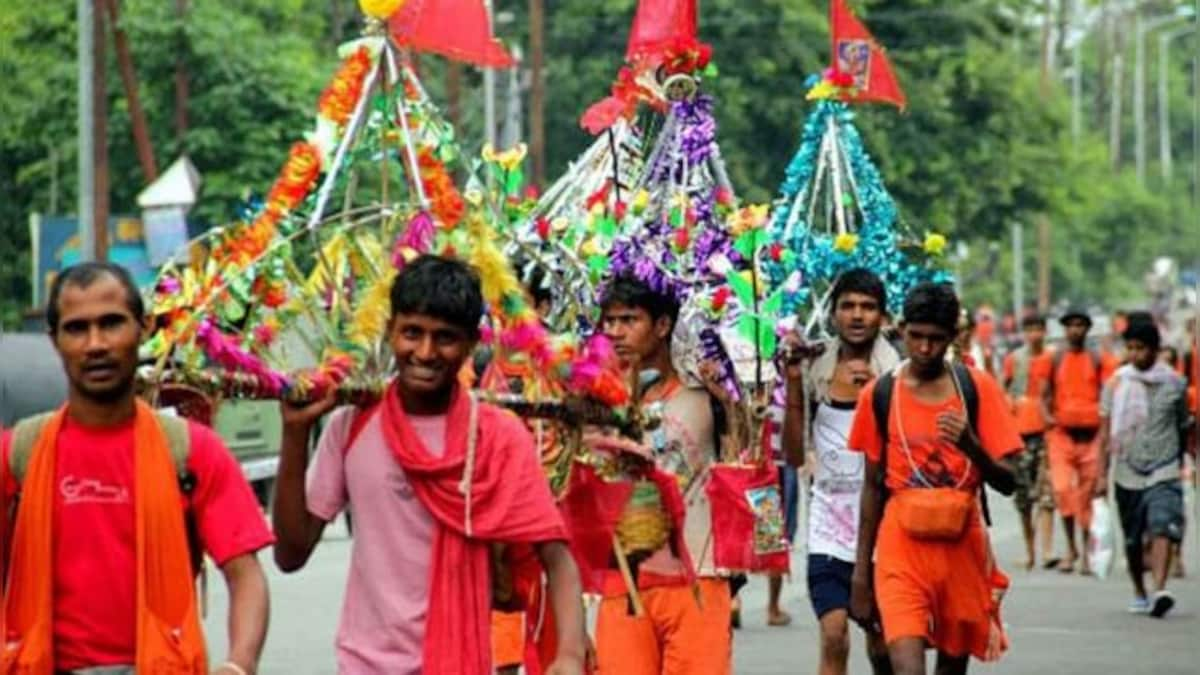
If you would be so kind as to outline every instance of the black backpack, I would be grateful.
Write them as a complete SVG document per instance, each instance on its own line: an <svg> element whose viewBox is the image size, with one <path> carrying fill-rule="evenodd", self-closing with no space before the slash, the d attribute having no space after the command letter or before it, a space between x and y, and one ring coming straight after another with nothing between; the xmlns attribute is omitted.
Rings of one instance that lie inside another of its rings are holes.
<svg viewBox="0 0 1200 675"><path fill-rule="evenodd" d="M886 493L887 458L891 404L895 381L895 371L890 371L878 377L875 383L872 398L872 407L879 435L882 440L879 479L879 487ZM950 365L950 375L956 382L961 393L967 413L970 428L978 435L979 395L968 367L961 363L957 362ZM981 508L985 522L990 526L991 522L990 511L985 487L981 484L980 489Z"/></svg>

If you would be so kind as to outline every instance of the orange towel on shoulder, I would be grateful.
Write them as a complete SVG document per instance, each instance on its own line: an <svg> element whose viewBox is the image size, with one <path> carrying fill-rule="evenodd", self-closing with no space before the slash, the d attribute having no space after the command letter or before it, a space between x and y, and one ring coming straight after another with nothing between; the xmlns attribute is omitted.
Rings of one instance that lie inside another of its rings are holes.
<svg viewBox="0 0 1200 675"><path fill-rule="evenodd" d="M205 644L197 612L189 551L175 469L167 440L151 407L138 400L134 426L135 448L135 490L137 621L136 668L137 672L203 675L207 673ZM13 535L9 586L0 620L3 635L7 638L0 662L0 675L51 675L54 671L53 617L53 551L56 544L53 525L57 440L67 411L63 407L49 421L36 442L22 486L22 494Z"/></svg>

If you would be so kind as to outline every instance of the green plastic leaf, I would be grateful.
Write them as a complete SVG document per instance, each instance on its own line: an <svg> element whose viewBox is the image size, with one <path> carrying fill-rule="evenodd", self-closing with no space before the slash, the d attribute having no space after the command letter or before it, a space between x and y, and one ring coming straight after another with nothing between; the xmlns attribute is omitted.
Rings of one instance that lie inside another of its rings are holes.
<svg viewBox="0 0 1200 675"><path fill-rule="evenodd" d="M762 321L760 325L759 345L762 358L767 359L773 358L777 347L776 329L775 322L771 321Z"/></svg>
<svg viewBox="0 0 1200 675"><path fill-rule="evenodd" d="M505 186L506 194L511 196L518 194L524 183L524 173L519 167L509 172L508 171L507 181Z"/></svg>
<svg viewBox="0 0 1200 675"><path fill-rule="evenodd" d="M706 66L702 72L702 75L705 77L714 78L719 76L719 70L715 63L710 61L710 63Z"/></svg>
<svg viewBox="0 0 1200 675"><path fill-rule="evenodd" d="M782 308L784 296L784 288L781 287L772 293L761 305L760 310L762 314L770 316L778 315Z"/></svg>
<svg viewBox="0 0 1200 675"><path fill-rule="evenodd" d="M669 221L674 228L682 227L685 223L684 211L678 207L674 207L670 212Z"/></svg>
<svg viewBox="0 0 1200 675"><path fill-rule="evenodd" d="M756 335L758 326L755 318L752 314L746 313L739 317L737 324L737 329L740 336L747 341L753 344L756 340Z"/></svg>
<svg viewBox="0 0 1200 675"><path fill-rule="evenodd" d="M745 279L737 272L731 270L727 275L727 282L743 307L752 307L754 303L754 292L750 282Z"/></svg>
<svg viewBox="0 0 1200 675"><path fill-rule="evenodd" d="M615 221L611 215L605 215L597 222L597 231L602 236L610 239L615 236L617 226Z"/></svg>
<svg viewBox="0 0 1200 675"><path fill-rule="evenodd" d="M588 266L590 271L595 272L602 273L607 271L610 263L609 259L606 255L598 254L594 254L588 258Z"/></svg>
<svg viewBox="0 0 1200 675"><path fill-rule="evenodd" d="M734 243L734 247L742 257L748 260L753 259L760 245L760 231L756 229L750 229L738 237Z"/></svg>

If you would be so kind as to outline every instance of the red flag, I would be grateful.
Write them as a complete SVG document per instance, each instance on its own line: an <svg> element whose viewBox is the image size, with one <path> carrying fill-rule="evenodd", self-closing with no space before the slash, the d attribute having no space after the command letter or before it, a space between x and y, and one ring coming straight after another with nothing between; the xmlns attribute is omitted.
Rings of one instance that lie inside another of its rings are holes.
<svg viewBox="0 0 1200 675"><path fill-rule="evenodd" d="M626 60L632 62L642 59L660 59L669 48L680 43L695 43L698 39L698 13L696 0L639 0L627 47Z"/></svg>
<svg viewBox="0 0 1200 675"><path fill-rule="evenodd" d="M853 76L855 95L845 97L847 101L860 102L874 101L894 104L903 110L906 106L906 99L884 49L877 43L872 35L847 7L844 0L831 0L831 22L833 67L835 71Z"/></svg>
<svg viewBox="0 0 1200 675"><path fill-rule="evenodd" d="M393 15L389 22L391 32L398 44L423 52L437 53L452 59L484 67L507 68L514 65L514 60L492 33L487 13L482 0L408 0L400 10Z"/></svg>

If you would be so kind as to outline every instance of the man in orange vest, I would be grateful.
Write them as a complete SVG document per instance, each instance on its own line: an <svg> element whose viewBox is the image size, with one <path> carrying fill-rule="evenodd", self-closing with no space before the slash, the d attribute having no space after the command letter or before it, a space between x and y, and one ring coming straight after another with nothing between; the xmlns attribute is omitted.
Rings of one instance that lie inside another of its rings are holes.
<svg viewBox="0 0 1200 675"><path fill-rule="evenodd" d="M54 414L24 421L4 441L5 500L20 496L9 557L9 582L4 599L3 628L7 639L0 674L42 675L85 672L207 675L210 671L196 603L193 545L201 545L222 571L230 592L229 651L213 672L240 675L255 672L267 630L268 586L255 554L273 539L238 464L213 431L196 423L159 415L136 397L134 386L139 344L149 330L142 299L127 270L107 263L85 263L62 271L51 288L47 311L49 335L62 360L69 387L67 404Z"/></svg>

